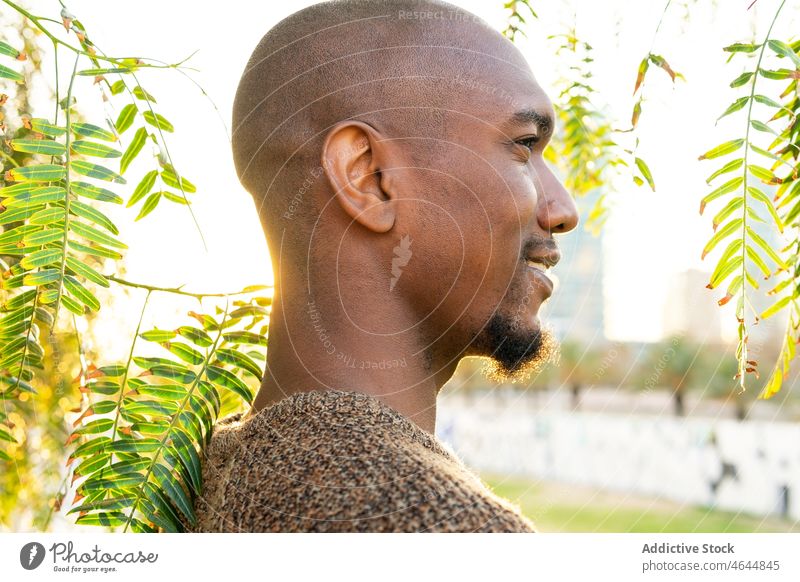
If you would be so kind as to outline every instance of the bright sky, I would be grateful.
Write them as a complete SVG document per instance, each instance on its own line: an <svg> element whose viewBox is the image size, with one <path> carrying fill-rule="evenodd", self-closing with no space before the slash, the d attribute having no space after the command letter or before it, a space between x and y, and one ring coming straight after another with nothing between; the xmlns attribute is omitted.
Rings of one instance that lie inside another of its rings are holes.
<svg viewBox="0 0 800 582"><path fill-rule="evenodd" d="M704 180L717 166L696 161L698 155L743 129L741 119L714 127L714 120L737 95L726 85L742 71L740 64L727 65L721 47L733 42L751 40L754 29L762 36L778 2L760 0L750 12L745 11L751 0L723 2L691 1L690 18L685 18L687 1L674 1L652 49L688 79L674 88L662 70L651 70L640 128L640 155L649 162L657 184L657 193L620 181L620 190L610 195L614 207L605 235L607 330L612 339L653 340L661 335L662 311L671 276L692 267L710 270L714 264L700 261L700 250L711 233L710 218L698 216L699 198L708 191ZM235 177L225 130L215 110L187 80L173 72L142 73L141 82L159 101L159 109L177 128L169 147L180 171L200 187L193 208L209 246L206 254L186 208L166 203L143 221L132 223L135 212L117 212L124 239L132 244L126 260L128 278L168 286L182 285L197 291L232 291L249 284L271 281L267 251L252 202ZM81 0L67 5L83 21L95 43L109 54L147 56L174 63L198 49L190 64L199 71L192 74L216 103L227 124L238 79L252 50L265 31L284 17L313 1L249 2L234 0L213 3L140 0L124 10L108 0ZM594 84L607 110L624 125L630 118L633 84L638 63L650 48L665 1L577 0L541 9L522 47L544 89L552 95L559 65L545 36L565 32L578 14L577 34L595 48ZM501 29L504 23L503 1L454 0ZM797 29L797 7L775 26L775 36L786 39ZM39 0L25 3L41 14L58 15L53 2ZM101 105L95 91L82 97L85 110ZM154 317L169 306L166 302L154 308ZM146 170L130 169L133 179ZM131 319L128 309L117 317ZM109 331L120 323L108 321ZM553 4L533 0L536 6Z"/></svg>

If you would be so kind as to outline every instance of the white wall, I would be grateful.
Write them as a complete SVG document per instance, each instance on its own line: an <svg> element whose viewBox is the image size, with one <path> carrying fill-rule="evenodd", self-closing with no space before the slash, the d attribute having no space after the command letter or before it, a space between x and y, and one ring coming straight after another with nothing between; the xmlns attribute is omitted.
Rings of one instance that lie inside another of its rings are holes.
<svg viewBox="0 0 800 582"><path fill-rule="evenodd" d="M678 418L667 415L637 415L590 412L536 411L524 397L512 398L491 396L479 398L451 395L440 401L437 424L439 436L453 447L466 464L478 470L580 484L631 494L655 496L695 505L713 505L720 509L763 515L782 513L782 486L789 489L788 517L800 520L800 425L794 423L704 418ZM723 464L728 466L723 477Z"/></svg>

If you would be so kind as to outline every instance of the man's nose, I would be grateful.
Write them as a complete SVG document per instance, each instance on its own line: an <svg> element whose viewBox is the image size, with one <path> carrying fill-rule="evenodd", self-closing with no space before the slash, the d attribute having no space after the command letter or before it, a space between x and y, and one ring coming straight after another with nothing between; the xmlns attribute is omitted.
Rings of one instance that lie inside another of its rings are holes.
<svg viewBox="0 0 800 582"><path fill-rule="evenodd" d="M579 220L578 209L572 197L560 181L546 165L543 161L538 169L540 180L537 205L537 219L541 228L547 232L556 234L569 232L577 227Z"/></svg>

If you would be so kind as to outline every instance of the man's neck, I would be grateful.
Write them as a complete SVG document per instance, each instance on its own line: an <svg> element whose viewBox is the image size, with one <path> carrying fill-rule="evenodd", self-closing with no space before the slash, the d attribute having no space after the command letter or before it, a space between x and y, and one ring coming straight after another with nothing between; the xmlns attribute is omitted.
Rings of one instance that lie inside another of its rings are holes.
<svg viewBox="0 0 800 582"><path fill-rule="evenodd" d="M385 305L370 313L367 299L360 307L366 313L392 314L393 328L406 331L390 334L369 333L353 324L351 317L342 317L340 301L335 300L285 300L276 294L270 318L269 343L264 381L251 409L250 416L294 393L330 389L359 392L374 396L430 433L435 433L436 398L443 384L450 378L457 364L457 359L446 365L437 367L437 359L414 322L414 314L404 314L399 306L395 309Z"/></svg>

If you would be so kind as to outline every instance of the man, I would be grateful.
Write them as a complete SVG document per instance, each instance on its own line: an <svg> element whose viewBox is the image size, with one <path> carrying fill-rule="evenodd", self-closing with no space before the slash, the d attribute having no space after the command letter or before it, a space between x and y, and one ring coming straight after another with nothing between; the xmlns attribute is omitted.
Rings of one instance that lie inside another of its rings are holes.
<svg viewBox="0 0 800 582"><path fill-rule="evenodd" d="M251 411L218 422L204 459L204 490L196 501L197 531L533 531L533 524L493 494L434 436L437 394L465 355L490 357L499 376L520 377L550 356L552 341L539 320L538 309L553 291L546 272L560 257L552 235L567 233L578 224L575 204L541 158L553 128L552 107L517 48L473 15L441 1L343 1L318 4L292 15L270 30L255 49L238 87L233 114L233 152L239 180L253 196L268 240L276 282L265 377Z"/></svg>

